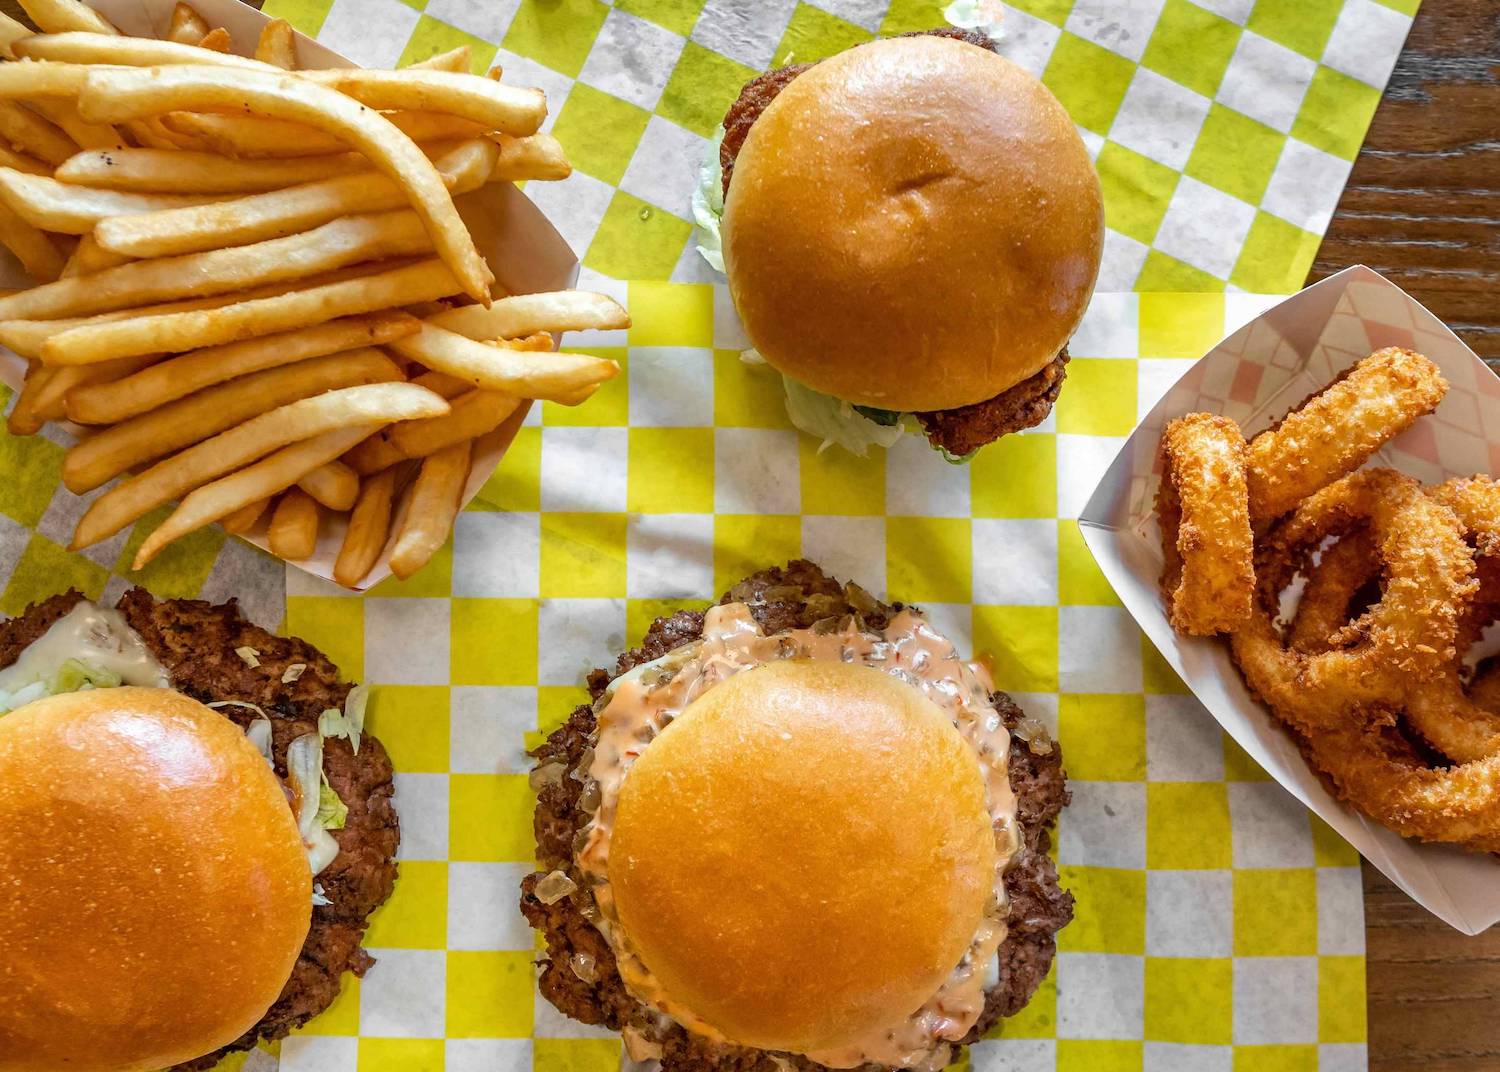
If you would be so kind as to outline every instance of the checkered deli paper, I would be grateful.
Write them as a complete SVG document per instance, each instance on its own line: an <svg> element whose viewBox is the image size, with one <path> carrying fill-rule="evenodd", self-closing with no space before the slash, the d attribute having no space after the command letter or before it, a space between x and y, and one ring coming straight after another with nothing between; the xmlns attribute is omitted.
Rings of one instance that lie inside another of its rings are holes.
<svg viewBox="0 0 1500 1072"><path fill-rule="evenodd" d="M1108 226L1101 290L1293 292L1302 285L1418 6L1415 0L969 0L955 5L998 27L1000 51L1042 78L1070 111L1096 161L1103 182ZM945 24L945 0L340 0L267 0L265 10L365 66L394 67L467 42L477 71L500 63L507 81L544 88L550 104L548 124L578 170L566 183L532 184L528 192L559 227L591 273L626 279L712 280L692 243L690 193L726 110L748 78L770 67L816 60L874 37Z"/></svg>
<svg viewBox="0 0 1500 1072"><path fill-rule="evenodd" d="M568 347L618 359L624 371L585 407L536 406L489 485L458 519L452 544L421 574L356 597L288 570L287 630L317 642L353 677L375 684L369 725L393 754L403 832L401 880L368 935L378 964L325 1015L278 1048L283 1072L373 1072L444 1068L461 1072L613 1072L621 1056L617 1036L566 1021L535 994L534 939L517 910L517 885L534 860L526 750L583 699L582 675L636 641L656 615L703 605L748 572L803 554L883 595L920 604L939 627L992 665L998 684L1060 736L1074 796L1058 827L1057 854L1063 881L1079 899L1051 978L1026 1010L968 1058L982 1071L1356 1070L1365 1068L1364 928L1357 856L1226 737L1133 623L1085 548L1075 521L1088 494L1142 417L1204 351L1275 299L1226 294L1098 295L1073 345L1068 384L1047 424L984 449L969 466L952 466L915 436L863 459L818 446L786 423L778 375L740 360L743 339L722 287L641 282L611 289L634 313L630 331L570 336Z"/></svg>

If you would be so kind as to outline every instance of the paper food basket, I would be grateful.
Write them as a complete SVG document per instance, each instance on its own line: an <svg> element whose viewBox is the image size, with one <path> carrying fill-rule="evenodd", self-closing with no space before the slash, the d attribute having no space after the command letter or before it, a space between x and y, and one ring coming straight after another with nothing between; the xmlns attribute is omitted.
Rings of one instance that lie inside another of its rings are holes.
<svg viewBox="0 0 1500 1072"><path fill-rule="evenodd" d="M499 286L513 295L571 288L578 278L579 263L575 254L538 208L511 183L494 183L455 200ZM165 36L175 0L90 0L90 4L128 35L148 37ZM237 0L194 0L193 7L212 25L226 27L233 39L234 52L252 55L262 27L271 19ZM503 457L530 407L525 403L500 428L477 442L473 467L464 490L464 505L476 496ZM328 581L347 527L344 515L325 514L313 556L290 564ZM354 66L348 59L300 34L296 35L298 65L311 69ZM0 381L18 390L27 368L24 359L0 346ZM0 287L26 287L33 283L10 253L0 248ZM390 576L388 560L396 535L394 530L371 572L356 586L363 591ZM264 518L254 531L242 537L269 553ZM62 428L73 436L88 435L87 429L65 422Z"/></svg>
<svg viewBox="0 0 1500 1072"><path fill-rule="evenodd" d="M1425 354L1439 365L1451 388L1438 409L1378 452L1371 464L1393 467L1426 482L1495 471L1500 458L1500 380L1465 344L1413 298L1369 268L1353 267L1310 287L1270 309L1228 337L1189 369L1136 428L1097 486L1079 520L1085 543L1134 619L1213 717L1261 766L1415 900L1461 932L1478 935L1500 919L1500 868L1491 856L1405 839L1344 805L1332 795L1276 719L1249 693L1222 638L1178 636L1169 624L1158 582L1164 562L1153 504L1160 476L1155 470L1157 445L1165 423L1188 412L1206 411L1234 418L1250 437L1376 348L1399 345Z"/></svg>

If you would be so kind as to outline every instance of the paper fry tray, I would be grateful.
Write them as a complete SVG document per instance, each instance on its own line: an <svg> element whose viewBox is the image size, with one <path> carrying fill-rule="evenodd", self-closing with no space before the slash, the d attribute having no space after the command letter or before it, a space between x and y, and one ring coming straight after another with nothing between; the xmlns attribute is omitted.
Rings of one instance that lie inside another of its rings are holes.
<svg viewBox="0 0 1500 1072"><path fill-rule="evenodd" d="M510 183L495 183L457 199L457 203L500 287L513 294L567 289L576 282L580 262L559 233L523 193ZM163 37L168 27L175 0L91 0L91 4L124 32L133 36ZM213 26L224 26L232 36L235 52L252 56L261 28L270 18L237 0L194 0L193 7ZM499 430L477 441L473 468L464 491L464 504L473 499L500 462L530 406L525 403ZM325 511L314 556L291 564L331 582L333 566L346 529L346 516ZM347 59L299 33L296 38L299 66L311 69L354 66ZM25 360L0 346L0 381L19 390L26 368ZM7 252L0 248L0 287L26 287L34 283ZM391 575L387 562L395 536L394 532L373 569L357 587L363 591ZM255 533L242 537L269 553L262 520ZM74 436L89 434L86 429L66 422L61 426Z"/></svg>
<svg viewBox="0 0 1500 1072"><path fill-rule="evenodd" d="M1439 365L1451 388L1441 406L1379 452L1370 464L1393 467L1428 483L1500 469L1500 379L1428 310L1373 270L1355 266L1304 290L1245 325L1193 365L1150 412L1113 461L1079 518L1084 540L1127 609L1185 683L1226 731L1272 776L1322 818L1410 896L1458 930L1475 935L1500 920L1500 865L1493 857L1403 838L1337 801L1278 722L1247 690L1223 639L1180 636L1169 625L1158 583L1162 568L1160 533L1152 507L1160 476L1153 470L1162 427L1171 419L1192 411L1209 411L1236 419L1250 437L1376 348L1399 345L1423 353Z"/></svg>

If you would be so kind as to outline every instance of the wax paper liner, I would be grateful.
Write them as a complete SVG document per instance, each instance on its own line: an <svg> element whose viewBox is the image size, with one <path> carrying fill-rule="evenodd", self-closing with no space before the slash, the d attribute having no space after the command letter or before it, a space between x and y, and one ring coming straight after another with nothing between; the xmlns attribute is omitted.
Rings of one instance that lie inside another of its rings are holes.
<svg viewBox="0 0 1500 1072"><path fill-rule="evenodd" d="M576 283L579 265L576 256L538 208L512 183L495 183L457 199L457 203L500 287L513 294L567 289ZM166 33L174 0L97 0L92 4L124 32L133 36L160 37ZM195 0L193 7L213 26L223 26L232 34L235 52L251 56L267 16L237 0ZM499 464L530 406L526 404L494 433L479 439L463 498L465 505L473 499ZM346 530L346 515L324 511L317 547L311 558L290 563L319 577L329 579ZM298 33L298 65L310 69L354 66L339 54ZM25 360L0 347L0 381L18 389L25 374ZM30 286L32 282L8 252L0 250L0 287ZM370 573L356 587L363 591L391 575L387 560L396 536L394 532ZM243 537L256 546L268 551L264 518L257 529ZM87 435L87 429L67 423L63 426L73 435Z"/></svg>
<svg viewBox="0 0 1500 1072"><path fill-rule="evenodd" d="M1192 366L1147 415L1107 470L1079 519L1085 542L1127 609L1178 674L1232 737L1266 770L1415 900L1458 930L1476 935L1500 920L1500 871L1492 857L1403 838L1336 800L1279 723L1248 691L1222 639L1179 636L1169 626L1158 584L1163 558L1153 504L1159 480L1154 461L1162 427L1174 417L1200 409L1232 417L1252 436L1376 348L1399 345L1424 353L1439 365L1451 388L1438 410L1381 450L1370 464L1391 466L1426 482L1495 471L1500 448L1500 379L1430 311L1376 272L1363 266L1350 268L1291 297L1239 329Z"/></svg>

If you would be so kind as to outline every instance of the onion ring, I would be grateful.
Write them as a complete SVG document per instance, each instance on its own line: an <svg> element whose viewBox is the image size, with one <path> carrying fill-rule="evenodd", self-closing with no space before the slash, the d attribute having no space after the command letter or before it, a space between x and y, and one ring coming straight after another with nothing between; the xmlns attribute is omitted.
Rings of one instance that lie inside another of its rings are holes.
<svg viewBox="0 0 1500 1072"><path fill-rule="evenodd" d="M1257 522L1268 521L1291 511L1299 502L1363 465L1380 447L1438 406L1448 387L1437 366L1425 356L1401 348L1387 348L1372 353L1279 422L1250 441L1248 456L1248 481L1251 517Z"/></svg>
<svg viewBox="0 0 1500 1072"><path fill-rule="evenodd" d="M1500 660L1491 658L1480 664L1466 691L1471 701L1482 710L1489 713L1500 713Z"/></svg>
<svg viewBox="0 0 1500 1072"><path fill-rule="evenodd" d="M1440 485L1428 488L1428 493L1455 511L1465 528L1468 536L1480 556L1494 556L1500 553L1500 484L1487 476L1477 475L1469 478L1453 478Z"/></svg>
<svg viewBox="0 0 1500 1072"><path fill-rule="evenodd" d="M1248 618L1254 594L1253 541L1249 518L1244 437L1233 420L1205 413L1194 413L1169 422L1160 441L1164 464L1157 505L1163 534L1164 568L1161 582L1169 602L1169 618L1174 628L1193 635L1209 635L1230 630Z"/></svg>
<svg viewBox="0 0 1500 1072"><path fill-rule="evenodd" d="M1394 731L1394 716L1413 681L1430 681L1455 664L1460 609L1474 593L1473 561L1454 512L1430 497L1410 478L1389 470L1369 470L1342 479L1308 500L1271 535L1267 569L1259 573L1259 609L1231 638L1233 654L1250 688L1295 732L1311 764L1328 776L1338 794L1362 812L1403 835L1431 841L1455 842L1477 851L1500 851L1500 753L1445 769L1430 768ZM1274 625L1274 600L1301 558L1327 536L1349 530L1365 519L1384 565L1385 587L1381 599L1363 618L1360 637L1348 647L1307 656L1285 646Z"/></svg>
<svg viewBox="0 0 1500 1072"><path fill-rule="evenodd" d="M1294 616L1287 632L1288 646L1304 654L1315 654L1328 651L1349 635L1351 606L1357 593L1380 573L1380 560L1373 538L1368 530L1360 529L1350 533L1324 550L1316 568L1310 572Z"/></svg>

